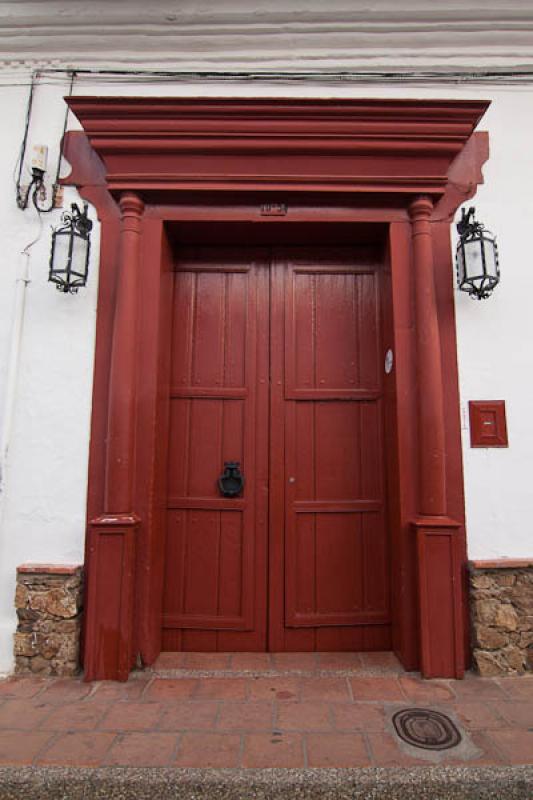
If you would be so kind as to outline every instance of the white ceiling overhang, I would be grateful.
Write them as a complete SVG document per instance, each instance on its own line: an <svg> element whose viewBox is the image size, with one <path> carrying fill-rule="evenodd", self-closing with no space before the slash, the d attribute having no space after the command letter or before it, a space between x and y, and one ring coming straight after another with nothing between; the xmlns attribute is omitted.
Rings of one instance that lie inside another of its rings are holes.
<svg viewBox="0 0 533 800"><path fill-rule="evenodd" d="M6 66L33 63L55 68L146 69L210 73L333 73L340 80L343 73L389 73L396 74L409 72L466 73L496 70L527 73L533 69L533 4L528 0L460 2L456 0L367 0L271 0L267 3L244 0L189 0L158 2L87 0L21 0L0 3L0 60Z"/></svg>

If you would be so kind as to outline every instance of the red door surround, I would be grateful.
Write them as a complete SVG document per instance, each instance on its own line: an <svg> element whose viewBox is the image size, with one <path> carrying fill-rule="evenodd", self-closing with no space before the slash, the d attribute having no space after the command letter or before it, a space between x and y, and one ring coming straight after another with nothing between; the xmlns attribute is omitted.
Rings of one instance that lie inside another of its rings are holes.
<svg viewBox="0 0 533 800"><path fill-rule="evenodd" d="M185 231L201 223L216 227L222 244L227 226L248 224L255 231L291 231L300 223L338 231L353 228L353 242L385 229L387 244L381 284L383 347L394 351L394 369L383 380L384 466L388 500L392 645L407 669L420 668L425 676L462 676L466 660L465 543L456 357L449 227L455 208L474 194L488 152L486 135L472 133L488 103L463 101L363 100L269 100L73 97L68 102L85 130L67 134L65 155L74 169L66 182L77 185L83 197L94 204L102 224L95 374L89 475L86 614L84 665L86 679L104 678L125 679L138 657L151 664L161 649L167 508L171 482L163 446L171 431L171 338L176 246ZM320 610L289 579L285 586L286 618L316 625ZM290 410L291 393L328 391L298 386L298 370L305 374L305 354L297 347L286 413L295 417L285 428L297 436L299 411ZM306 492L290 501L296 527L305 504L309 513L326 514ZM284 281L294 266L286 257L274 272ZM270 521L273 526L281 504L271 500ZM290 306L305 319L310 303ZM360 646L368 650L384 645L369 639ZM261 446L250 446L249 458L260 457ZM263 212L267 204L278 209L275 218ZM270 488L276 497L276 476L270 475ZM350 596L349 575L342 590Z"/></svg>

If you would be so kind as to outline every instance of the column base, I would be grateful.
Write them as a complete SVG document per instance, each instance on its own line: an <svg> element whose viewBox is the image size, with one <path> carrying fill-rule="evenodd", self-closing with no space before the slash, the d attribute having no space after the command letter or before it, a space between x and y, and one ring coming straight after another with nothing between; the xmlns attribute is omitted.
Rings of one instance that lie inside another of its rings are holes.
<svg viewBox="0 0 533 800"><path fill-rule="evenodd" d="M140 519L134 514L107 514L92 520L89 527L89 543L87 573L87 590L84 667L86 680L111 680L126 681L134 663L133 620L136 540Z"/></svg>
<svg viewBox="0 0 533 800"><path fill-rule="evenodd" d="M413 521L417 545L419 604L420 669L424 678L464 678L465 661L464 644L464 621L461 553L459 537L460 523L446 517L421 517Z"/></svg>

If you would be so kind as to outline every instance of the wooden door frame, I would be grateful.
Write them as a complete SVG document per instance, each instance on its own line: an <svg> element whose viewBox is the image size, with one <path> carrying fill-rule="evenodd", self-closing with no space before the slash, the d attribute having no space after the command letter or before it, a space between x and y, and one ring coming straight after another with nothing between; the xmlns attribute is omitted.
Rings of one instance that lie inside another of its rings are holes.
<svg viewBox="0 0 533 800"><path fill-rule="evenodd" d="M467 659L466 549L450 235L450 224L457 207L475 193L488 152L488 135L473 132L489 103L474 101L380 100L339 100L71 97L67 101L84 129L66 135L65 155L73 170L64 183L77 185L81 195L95 206L101 225L98 309L89 472L84 647L85 679L126 679L137 658L152 664L160 651L165 465L156 441L165 434L168 405L165 394L169 360L168 341L172 252L165 228L174 220L245 220L267 224L274 213L284 220L388 224L395 382L390 391L391 453L388 467L397 488L391 507L393 627L394 648L406 669L420 668L424 676L462 677Z"/></svg>

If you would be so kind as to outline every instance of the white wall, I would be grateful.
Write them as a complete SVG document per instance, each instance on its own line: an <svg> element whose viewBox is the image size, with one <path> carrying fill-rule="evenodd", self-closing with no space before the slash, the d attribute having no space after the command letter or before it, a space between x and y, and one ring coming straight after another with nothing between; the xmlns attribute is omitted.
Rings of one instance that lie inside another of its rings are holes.
<svg viewBox="0 0 533 800"><path fill-rule="evenodd" d="M41 221L32 206L23 212L16 207L13 171L21 142L28 89L26 85L0 89L1 129L0 183L4 188L0 200L0 409L5 410L6 364L11 332L16 271L21 250L38 236L38 240L30 250L30 282L27 291L15 409L6 471L0 499L0 671L11 669L12 635L16 621L13 607L16 566L24 562L79 563L83 561L88 447L97 283L98 225L95 231L93 264L89 286L77 296L63 296L47 282L51 237L50 225L59 223L60 211L41 215ZM30 141L49 144L51 169L55 169L58 142L61 135L65 84L40 88L36 92ZM76 199L76 193L68 189L67 199Z"/></svg>
<svg viewBox="0 0 533 800"><path fill-rule="evenodd" d="M529 514L533 497L533 316L531 306L533 295L533 253L530 243L533 219L533 149L533 94L528 90L506 90L488 94L494 100L481 126L490 131L490 158L484 170L485 184L479 188L475 201L479 216L498 237L502 280L490 300L476 301L461 293L456 296L461 401L502 399L506 401L509 449L470 449L468 429L463 431L463 444L469 557L476 559L533 557L533 525Z"/></svg>
<svg viewBox="0 0 533 800"><path fill-rule="evenodd" d="M86 80L75 85L75 94L221 95L360 96L492 99L492 105L480 127L490 131L491 157L485 168L485 182L475 199L478 215L498 235L501 257L502 283L492 298L481 303L456 293L461 397L464 404L470 399L506 399L510 448L499 450L470 450L467 429L463 434L469 554L471 558L532 557L533 541L530 524L533 381L533 315L529 308L533 294L533 269L530 242L533 201L528 187L533 186L533 87L463 86L357 86L254 84L172 84L102 83ZM98 226L94 232L89 286L76 296L64 296L47 283L51 224L58 224L59 212L42 216L42 234L31 250L31 282L28 289L16 407L4 492L0 497L0 672L12 668L12 635L16 623L13 604L16 565L25 562L80 563L83 559L87 467L97 285ZM20 72L0 87L0 109L4 122L0 129L0 174L4 191L0 194L0 409L4 402L5 373L17 256L37 234L39 226L34 210L20 211L15 205L12 173L22 136L27 93L27 72ZM50 146L50 167L54 166L64 113L63 97L69 83L58 78L37 87L29 141ZM78 127L72 118L68 127ZM69 189L69 200L77 195Z"/></svg>

